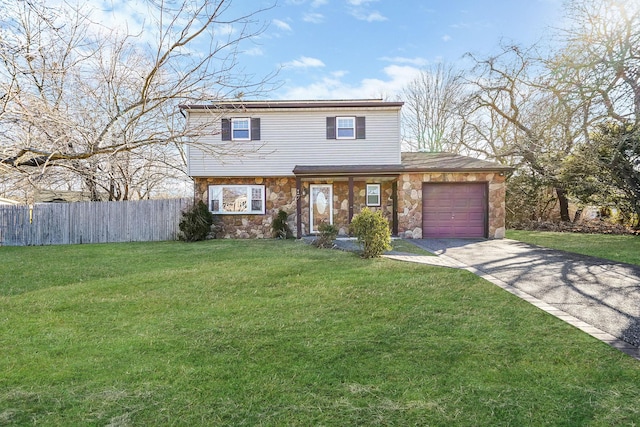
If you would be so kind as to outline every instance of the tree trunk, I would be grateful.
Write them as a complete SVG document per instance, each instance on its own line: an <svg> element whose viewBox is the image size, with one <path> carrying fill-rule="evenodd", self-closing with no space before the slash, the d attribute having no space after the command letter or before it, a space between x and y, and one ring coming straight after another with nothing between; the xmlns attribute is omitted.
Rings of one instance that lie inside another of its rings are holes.
<svg viewBox="0 0 640 427"><path fill-rule="evenodd" d="M569 222L571 221L569 213L569 205L567 196L566 191L562 188L556 187L555 190L558 200L559 204L561 221L565 222Z"/></svg>
<svg viewBox="0 0 640 427"><path fill-rule="evenodd" d="M583 208L578 208L580 209L577 209L574 216L573 221L574 224L579 222L581 218L583 212Z"/></svg>

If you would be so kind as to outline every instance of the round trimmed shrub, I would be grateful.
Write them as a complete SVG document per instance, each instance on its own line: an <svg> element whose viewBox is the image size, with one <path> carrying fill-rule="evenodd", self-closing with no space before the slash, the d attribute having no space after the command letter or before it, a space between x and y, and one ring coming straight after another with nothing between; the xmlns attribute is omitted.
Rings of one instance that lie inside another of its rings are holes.
<svg viewBox="0 0 640 427"><path fill-rule="evenodd" d="M386 251L391 249L391 233L388 222L383 216L381 211L373 212L368 208L365 207L361 212L354 217L350 225L350 232L357 237L358 243L362 246L363 252L362 256L365 258L372 258L381 256Z"/></svg>

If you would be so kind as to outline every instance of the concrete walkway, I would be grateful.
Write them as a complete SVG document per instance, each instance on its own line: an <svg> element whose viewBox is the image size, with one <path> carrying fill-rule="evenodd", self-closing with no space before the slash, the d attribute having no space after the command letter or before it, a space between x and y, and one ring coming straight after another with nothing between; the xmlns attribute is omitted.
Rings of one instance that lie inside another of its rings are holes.
<svg viewBox="0 0 640 427"><path fill-rule="evenodd" d="M640 354L640 267L535 246L512 240L415 239L410 242L440 256L386 255L391 259L466 269L478 275L608 344L639 360Z"/></svg>

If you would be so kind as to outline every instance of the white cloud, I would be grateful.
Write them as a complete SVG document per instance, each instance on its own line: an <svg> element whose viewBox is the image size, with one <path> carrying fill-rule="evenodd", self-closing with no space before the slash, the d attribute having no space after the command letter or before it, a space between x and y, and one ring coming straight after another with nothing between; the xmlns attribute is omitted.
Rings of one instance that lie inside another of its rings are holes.
<svg viewBox="0 0 640 427"><path fill-rule="evenodd" d="M319 13L305 13L303 16L303 21L318 24L324 22L324 15L323 15Z"/></svg>
<svg viewBox="0 0 640 427"><path fill-rule="evenodd" d="M351 98L355 99L366 98L376 98L383 97L396 99L404 87L419 74L420 70L416 67L408 66L390 65L382 69L387 78L365 78L355 85L345 82L341 79L348 73L343 71L331 73L319 80L307 86L289 87L282 93L281 99L340 99Z"/></svg>
<svg viewBox="0 0 640 427"><path fill-rule="evenodd" d="M324 67L325 65L320 59L303 56L299 57L301 58L283 64L282 63L283 67L298 68L311 68Z"/></svg>
<svg viewBox="0 0 640 427"><path fill-rule="evenodd" d="M291 26L287 23L281 20L277 19L273 19L272 23L278 28L285 31L292 31L292 30Z"/></svg>
<svg viewBox="0 0 640 427"><path fill-rule="evenodd" d="M377 11L369 12L365 12L356 9L352 11L352 16L359 20L370 22L380 22L385 21L389 19Z"/></svg>
<svg viewBox="0 0 640 427"><path fill-rule="evenodd" d="M430 62L426 59L421 57L410 58L404 57L382 57L378 59L386 62L390 62L398 64L408 64L413 65L418 67L427 65Z"/></svg>
<svg viewBox="0 0 640 427"><path fill-rule="evenodd" d="M450 26L451 28L456 29L466 29L471 28L471 25L465 22L459 22L461 23L451 24Z"/></svg>
<svg viewBox="0 0 640 427"><path fill-rule="evenodd" d="M448 27L455 29L459 29L466 30L471 29L476 30L481 29L479 30L485 29L492 28L493 24L489 22L476 21L474 22L461 21L451 25Z"/></svg>
<svg viewBox="0 0 640 427"><path fill-rule="evenodd" d="M215 32L219 35L230 35L235 33L236 31L232 24L217 24L215 28Z"/></svg>
<svg viewBox="0 0 640 427"><path fill-rule="evenodd" d="M366 5L370 3L378 1L379 0L347 0L347 3L353 6L359 6Z"/></svg>
<svg viewBox="0 0 640 427"><path fill-rule="evenodd" d="M328 0L312 0L310 4L311 7L316 8L324 5L328 3ZM308 1L306 0L286 0L286 2L284 3L291 4L297 6L303 5Z"/></svg>
<svg viewBox="0 0 640 427"><path fill-rule="evenodd" d="M259 47L252 47L254 48L247 49L242 52L245 54L251 56L262 56L264 55L264 51Z"/></svg>
<svg viewBox="0 0 640 427"><path fill-rule="evenodd" d="M350 13L352 16L359 20L367 21L368 22L385 21L389 19L376 10L369 10L368 6L371 3L377 2L379 0L347 0L347 4L349 5Z"/></svg>
<svg viewBox="0 0 640 427"><path fill-rule="evenodd" d="M444 42L447 42L451 40L453 38L449 35L445 35L441 37Z"/></svg>

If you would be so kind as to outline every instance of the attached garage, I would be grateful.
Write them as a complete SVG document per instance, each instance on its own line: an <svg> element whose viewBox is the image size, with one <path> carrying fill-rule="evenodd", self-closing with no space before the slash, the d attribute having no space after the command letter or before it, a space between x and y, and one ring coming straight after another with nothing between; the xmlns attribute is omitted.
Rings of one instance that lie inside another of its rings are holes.
<svg viewBox="0 0 640 427"><path fill-rule="evenodd" d="M422 194L423 229L422 233L424 238L487 238L488 214L488 183L423 183Z"/></svg>
<svg viewBox="0 0 640 427"><path fill-rule="evenodd" d="M403 172L399 175L397 189L398 236L405 238L503 238L505 233L505 213L506 178L512 168L492 162L449 153L410 152L402 154Z"/></svg>

